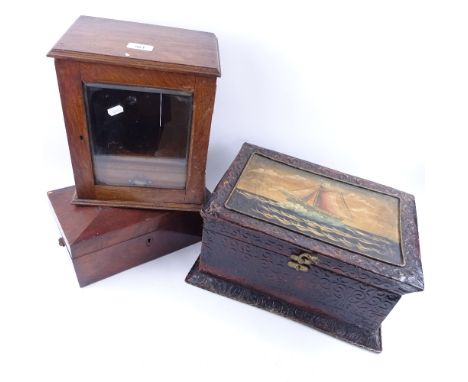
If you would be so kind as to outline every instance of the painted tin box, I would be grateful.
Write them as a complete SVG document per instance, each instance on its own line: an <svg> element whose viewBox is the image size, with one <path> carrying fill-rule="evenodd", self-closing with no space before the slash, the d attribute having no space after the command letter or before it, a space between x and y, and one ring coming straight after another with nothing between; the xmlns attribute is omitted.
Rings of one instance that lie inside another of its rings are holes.
<svg viewBox="0 0 468 382"><path fill-rule="evenodd" d="M382 350L380 326L402 295L423 290L424 286L419 247L415 201L413 196L398 190L252 145L245 144L202 210L204 222L201 255L185 280L189 283L208 290L267 310L300 322L351 343L378 352Z"/></svg>

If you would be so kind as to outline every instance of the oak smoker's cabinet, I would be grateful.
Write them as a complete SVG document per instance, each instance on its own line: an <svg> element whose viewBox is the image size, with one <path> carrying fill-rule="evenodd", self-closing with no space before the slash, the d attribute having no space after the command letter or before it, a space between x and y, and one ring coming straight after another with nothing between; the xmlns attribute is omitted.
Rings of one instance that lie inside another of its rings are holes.
<svg viewBox="0 0 468 382"><path fill-rule="evenodd" d="M74 204L160 209L199 210L205 198L205 171L210 128L215 96L216 80L220 75L220 69L217 40L215 34L181 29L81 16L76 21L47 55L55 59L55 63L76 187Z"/></svg>

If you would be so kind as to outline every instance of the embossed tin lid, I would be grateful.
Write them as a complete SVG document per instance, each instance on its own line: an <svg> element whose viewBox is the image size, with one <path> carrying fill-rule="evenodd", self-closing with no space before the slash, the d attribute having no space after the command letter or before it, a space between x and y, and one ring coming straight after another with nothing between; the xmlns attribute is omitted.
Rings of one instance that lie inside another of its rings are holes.
<svg viewBox="0 0 468 382"><path fill-rule="evenodd" d="M49 52L47 56L62 59L72 59L80 61L138 67L150 69L197 74L208 76L221 76L217 37L212 33L131 22L85 16L80 16Z"/></svg>
<svg viewBox="0 0 468 382"><path fill-rule="evenodd" d="M300 248L306 252L320 255L316 265L400 294L423 290L424 286L420 255L415 202L413 196L401 191L269 150L245 143L202 211L204 218L217 218L271 236Z"/></svg>

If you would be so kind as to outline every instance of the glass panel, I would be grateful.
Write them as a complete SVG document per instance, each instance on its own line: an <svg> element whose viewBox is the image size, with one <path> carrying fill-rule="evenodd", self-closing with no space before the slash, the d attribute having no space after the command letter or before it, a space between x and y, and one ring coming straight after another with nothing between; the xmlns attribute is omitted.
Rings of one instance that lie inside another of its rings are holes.
<svg viewBox="0 0 468 382"><path fill-rule="evenodd" d="M181 189L185 188L187 167L187 157L192 111L192 95L189 93L152 88L101 84L84 84L89 132L91 143L95 180L96 184Z"/></svg>
<svg viewBox="0 0 468 382"><path fill-rule="evenodd" d="M399 202L397 198L300 169L257 154L252 154L226 203L226 207L249 216L277 225L315 239L323 241L362 255L397 265L403 265L399 224Z"/></svg>

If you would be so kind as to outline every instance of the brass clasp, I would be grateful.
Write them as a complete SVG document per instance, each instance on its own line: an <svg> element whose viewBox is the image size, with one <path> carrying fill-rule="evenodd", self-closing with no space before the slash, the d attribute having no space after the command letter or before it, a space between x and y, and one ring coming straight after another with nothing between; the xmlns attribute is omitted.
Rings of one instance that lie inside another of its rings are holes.
<svg viewBox="0 0 468 382"><path fill-rule="evenodd" d="M299 255L291 255L287 264L290 267L298 271L306 272L310 269L310 265L316 264L318 257L307 253L302 253Z"/></svg>

